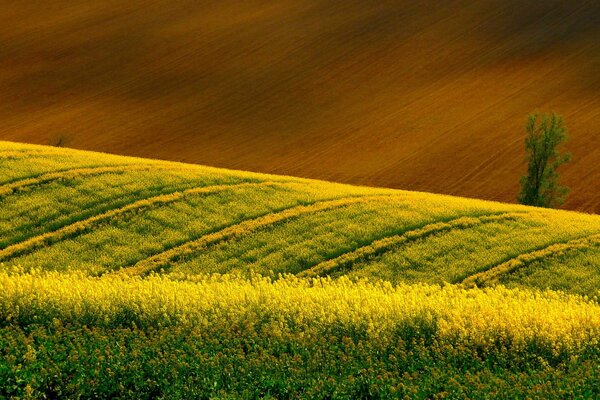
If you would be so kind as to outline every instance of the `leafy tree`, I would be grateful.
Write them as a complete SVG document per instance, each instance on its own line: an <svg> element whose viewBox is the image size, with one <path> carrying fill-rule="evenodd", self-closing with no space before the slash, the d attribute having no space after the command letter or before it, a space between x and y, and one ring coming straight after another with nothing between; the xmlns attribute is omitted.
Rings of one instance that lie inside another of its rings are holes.
<svg viewBox="0 0 600 400"><path fill-rule="evenodd" d="M529 115L526 127L527 136L525 143L528 161L527 175L521 177L521 190L517 200L523 204L544 207L553 207L561 205L564 201L568 193L568 188L558 185L556 169L571 159L571 153L560 153L557 147L567 139L566 130L562 117L552 112L551 116L545 114L540 117L538 114Z"/></svg>

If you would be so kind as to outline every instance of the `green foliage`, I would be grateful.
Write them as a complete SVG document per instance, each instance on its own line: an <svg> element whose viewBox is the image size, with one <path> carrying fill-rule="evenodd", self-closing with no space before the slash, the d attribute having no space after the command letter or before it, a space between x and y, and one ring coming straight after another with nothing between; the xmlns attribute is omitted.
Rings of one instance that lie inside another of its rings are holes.
<svg viewBox="0 0 600 400"><path fill-rule="evenodd" d="M557 147L567 139L566 130L562 118L554 113L550 115L542 115L541 120L537 114L529 115L526 127L527 137L525 141L525 146L528 153L528 165L527 174L521 178L521 191L518 197L518 201L523 204L542 207L556 207L563 203L568 193L568 188L558 185L556 169L571 159L570 153L559 153Z"/></svg>
<svg viewBox="0 0 600 400"><path fill-rule="evenodd" d="M600 295L600 253L600 246L561 253L548 259L538 260L512 274L508 274L502 277L499 283L508 286L532 288L547 288L585 295L598 299Z"/></svg>
<svg viewBox="0 0 600 400"><path fill-rule="evenodd" d="M596 216L422 193L359 187L273 176L30 145L0 143L0 175L7 179L0 187L0 261L7 267L67 271L77 270L96 275L131 267L166 252L172 252L195 241L233 232L185 254L176 254L163 268L173 273L252 272L273 276L279 273L302 273L324 263L368 249L379 241L395 243L370 255L318 274L349 274L356 277L379 278L394 282L458 283L468 276L532 251L599 233L600 219ZM577 280L566 281L552 272L561 268L556 258L549 257L539 262L549 270L544 285L594 296L599 288L587 284L584 291ZM345 203L324 210L317 207L325 201L363 197L380 197L365 202ZM515 217L466 225L454 224L458 220L509 214ZM196 188L207 188L227 184L230 189L211 192L180 195ZM276 218L300 206L311 206L289 218ZM438 230L446 221L453 225ZM266 219L268 223L255 223L259 219ZM395 242L403 236L411 240ZM278 185L263 185L271 181Z"/></svg>
<svg viewBox="0 0 600 400"><path fill-rule="evenodd" d="M48 285L71 296L84 279L122 281L122 273L138 263L207 238L220 238L186 252L176 253L160 272L165 279L192 282L201 274L227 272L276 276L280 273L302 274L326 262L333 274L398 283L453 283L532 253L544 254L500 276L499 283L522 288L554 288L598 299L600 246L597 241L567 250L559 244L588 239L600 233L600 220L597 216L421 193L359 187L36 146L0 143L0 271L12 270L17 277L30 270L56 271L59 277L78 270L82 275L69 284ZM442 319L431 318L402 325L397 317L398 329L387 335L371 336L367 332L382 332L382 324L371 311L356 323L345 321L351 310L364 310L370 298L386 315L395 307L384 307L372 293L358 295L361 303L338 313L344 322L329 320L343 295L329 296L320 321L308 323L296 311L273 313L262 311L249 323L235 322L231 315L250 316L249 308L242 302L232 315L222 305L203 313L192 307L202 326L186 323L191 317L181 310L191 304L190 296L182 296L179 287L168 297L176 307L153 307L155 319L143 319L148 301L128 305L114 299L110 318L96 311L102 291L90 285L87 302L74 295L73 308L64 313L65 301L41 301L43 280L35 278L30 295L14 296L18 305L6 303L0 310L10 316L0 320L0 398L329 398L600 398L600 348L594 340L582 351L564 350L541 340L535 325L524 323L507 324L528 329L535 335L524 347L505 334L482 345L469 336L440 338ZM558 205L567 191L557 185L556 168L569 159L555 149L566 138L562 119L555 115L529 118L526 146L530 154L529 175L522 180L521 202L546 207ZM462 316L502 322L507 319L479 310ZM188 191L218 185L231 185L225 190L179 195ZM232 301L240 289L228 284L221 297ZM148 298L159 302L158 286L150 286ZM116 289L115 294L126 293L138 298L144 291ZM573 319L550 318L552 328ZM431 301L431 295L414 298L415 305ZM336 207L319 208L320 203L340 200ZM369 201L346 203L344 199L372 197ZM10 278L6 287L14 289L17 279ZM153 277L135 278L147 285ZM284 296L289 307L299 302ZM471 305L473 291L464 291ZM260 304L265 304L265 292L261 290ZM594 313L578 313L583 320ZM206 291L197 298L207 301Z"/></svg>
<svg viewBox="0 0 600 400"><path fill-rule="evenodd" d="M293 331L283 336L260 332L221 331L217 329L171 328L146 329L59 326L37 326L27 329L12 326L0 328L0 398L42 398L201 399L383 399L407 397L413 399L440 398L524 398L537 399L596 398L600 395L600 371L597 361L600 354L592 349L576 358L556 357L539 348L510 352L501 345L484 353L478 348L465 343L452 346L432 339L428 342L410 336L410 332L399 332L393 342L386 343L370 340L361 330L339 329L312 336Z"/></svg>

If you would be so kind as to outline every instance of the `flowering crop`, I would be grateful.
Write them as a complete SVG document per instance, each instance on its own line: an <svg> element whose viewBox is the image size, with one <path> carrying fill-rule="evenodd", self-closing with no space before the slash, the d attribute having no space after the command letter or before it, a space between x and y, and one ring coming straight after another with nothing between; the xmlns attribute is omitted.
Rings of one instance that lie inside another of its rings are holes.
<svg viewBox="0 0 600 400"><path fill-rule="evenodd" d="M142 326L191 325L205 328L212 324L254 325L268 318L276 329L309 331L316 326L352 325L366 327L366 333L379 341L398 333L398 327L426 324L440 340L456 341L467 340L483 347L504 341L512 346L523 346L532 341L549 344L553 350L567 349L571 350L600 344L600 306L581 297L553 292L536 292L498 287L487 289L464 290L457 286L402 285L394 286L384 282L351 281L346 278L335 280L324 278L308 279L286 276L274 281L258 276L248 279L226 275L195 275L182 278L152 275L145 279L110 274L99 278L88 277L80 273L71 274L35 272L16 274L1 272L0 277L1 320L23 326L32 323L51 323L54 319L75 324L107 326L135 325ZM123 310L128 310L134 318L122 320Z"/></svg>
<svg viewBox="0 0 600 400"><path fill-rule="evenodd" d="M62 149L0 142L0 289L0 398L430 398L600 398L600 285L600 216L398 190L371 188Z"/></svg>
<svg viewBox="0 0 600 400"><path fill-rule="evenodd" d="M600 233L586 237L569 241L565 243L559 243L553 244L545 248L528 253L520 255L512 259L474 275L470 276L463 281L464 285L471 286L475 284L480 285L489 285L495 283L500 279L502 275L514 272L516 269L521 268L535 261L576 250L600 246Z"/></svg>
<svg viewBox="0 0 600 400"><path fill-rule="evenodd" d="M54 393L92 397L183 397L195 392L207 396L233 395L251 399L265 396L315 398L389 397L398 394L427 398L435 394L466 393L492 396L499 387L476 384L488 373L519 376L517 386L501 389L514 395L567 396L595 391L592 380L597 371L600 331L600 306L582 297L555 292L497 288L466 290L456 286L405 285L393 286L388 283L321 278L308 280L286 275L275 281L257 275L249 279L226 275L163 276L151 275L145 278L110 275L94 279L80 273L70 274L14 271L0 273L0 342L5 345L0 362L0 377L13 384L0 388L0 393L35 397ZM560 381L563 389L533 385L542 375ZM427 378L429 374L454 381L444 389Z"/></svg>

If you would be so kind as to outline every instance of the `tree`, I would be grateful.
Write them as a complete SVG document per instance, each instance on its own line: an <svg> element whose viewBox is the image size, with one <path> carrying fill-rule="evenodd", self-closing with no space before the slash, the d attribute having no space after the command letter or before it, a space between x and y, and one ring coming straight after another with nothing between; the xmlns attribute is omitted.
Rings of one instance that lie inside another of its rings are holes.
<svg viewBox="0 0 600 400"><path fill-rule="evenodd" d="M553 112L550 116L545 114L540 118L538 114L529 115L526 127L527 136L525 141L528 163L527 175L521 177L521 190L517 200L523 204L544 207L553 207L561 205L564 201L568 193L568 188L558 185L557 181L558 177L556 170L559 166L567 162L571 159L570 153L560 153L557 147L567 140L566 129L562 118Z"/></svg>

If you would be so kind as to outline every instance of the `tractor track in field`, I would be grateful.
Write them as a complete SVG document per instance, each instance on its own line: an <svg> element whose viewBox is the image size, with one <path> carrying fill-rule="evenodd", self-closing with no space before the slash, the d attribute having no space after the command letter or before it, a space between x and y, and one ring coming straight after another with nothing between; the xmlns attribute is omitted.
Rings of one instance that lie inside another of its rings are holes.
<svg viewBox="0 0 600 400"><path fill-rule="evenodd" d="M496 283L503 276L512 273L518 269L525 267L531 263L546 258L562 254L566 252L589 248L600 245L600 233L596 233L562 242L556 242L537 249L519 254L507 260L474 274L467 276L461 283L465 286L469 287L478 286L486 286L492 283Z"/></svg>
<svg viewBox="0 0 600 400"><path fill-rule="evenodd" d="M277 182L267 181L265 182L244 182L197 187L189 189L172 192L138 200L123 206L105 211L99 214L71 223L53 231L44 233L12 245L0 250L0 261L6 261L16 256L31 252L39 247L55 243L64 239L74 237L90 230L90 229L116 217L154 207L154 206L168 204L192 195L210 194L241 187L279 186L287 182Z"/></svg>
<svg viewBox="0 0 600 400"><path fill-rule="evenodd" d="M143 275L160 269L172 262L176 262L183 257L197 252L210 246L275 224L304 215L343 207L354 204L370 202L380 200L394 200L397 195L390 194L388 195L372 195L354 196L328 200L320 200L307 205L297 205L233 224L215 232L209 233L170 248L139 261L133 265L124 267L114 272L129 275Z"/></svg>
<svg viewBox="0 0 600 400"><path fill-rule="evenodd" d="M307 269L298 274L298 276L305 277L313 277L320 276L343 270L350 269L354 263L367 261L380 256L405 243L428 237L438 233L450 231L456 229L468 228L491 222L514 219L527 213L521 212L515 212L513 213L497 213L478 216L461 216L445 221L432 222L416 228L377 239L368 244L346 252L332 259L326 260Z"/></svg>
<svg viewBox="0 0 600 400"><path fill-rule="evenodd" d="M58 151L37 150L29 149L12 149L10 150L4 150L0 151L0 159L18 159L26 157L37 156L44 156L49 155L47 156L57 155L61 153Z"/></svg>
<svg viewBox="0 0 600 400"><path fill-rule="evenodd" d="M63 170L54 171L33 176L26 177L4 184L0 186L0 198L11 194L18 191L28 189L52 182L71 179L88 176L92 176L113 173L124 173L130 171L150 170L153 166L145 165L117 165L113 166L91 166L80 168L74 168Z"/></svg>
<svg viewBox="0 0 600 400"><path fill-rule="evenodd" d="M140 164L118 164L116 165L108 165L89 166L78 168L71 168L63 170L59 170L21 178L0 185L0 198L11 194L18 191L28 189L52 182L64 180L75 179L81 177L91 176L114 173L124 173L136 171L149 171L157 169L164 170L176 170L180 169L179 167L166 165Z"/></svg>

